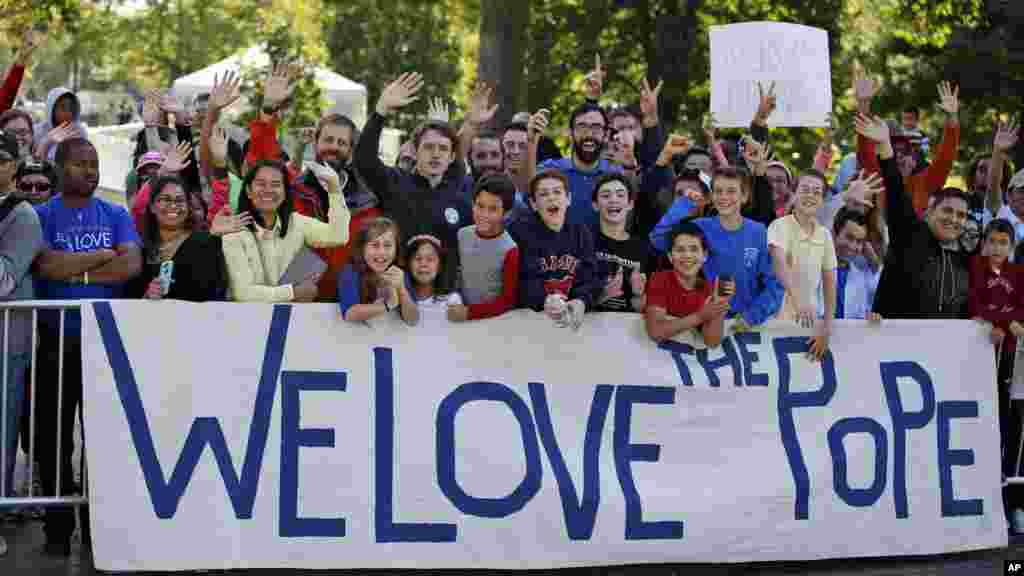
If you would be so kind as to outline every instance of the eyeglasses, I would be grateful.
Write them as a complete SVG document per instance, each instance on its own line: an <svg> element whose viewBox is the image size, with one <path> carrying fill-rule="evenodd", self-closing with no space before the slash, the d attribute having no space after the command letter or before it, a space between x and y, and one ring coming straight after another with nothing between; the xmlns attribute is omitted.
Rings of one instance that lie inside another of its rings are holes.
<svg viewBox="0 0 1024 576"><path fill-rule="evenodd" d="M34 183L30 182L21 182L18 187L22 192L30 193L34 191L42 193L51 191L51 184L48 182L38 182Z"/></svg>
<svg viewBox="0 0 1024 576"><path fill-rule="evenodd" d="M155 199L155 203L162 206L166 206L183 207L187 205L187 200L183 197L171 198L162 196Z"/></svg>
<svg viewBox="0 0 1024 576"><path fill-rule="evenodd" d="M586 133L595 134L602 133L606 130L606 126L603 124L596 124L578 123L574 126L574 130L582 133Z"/></svg>

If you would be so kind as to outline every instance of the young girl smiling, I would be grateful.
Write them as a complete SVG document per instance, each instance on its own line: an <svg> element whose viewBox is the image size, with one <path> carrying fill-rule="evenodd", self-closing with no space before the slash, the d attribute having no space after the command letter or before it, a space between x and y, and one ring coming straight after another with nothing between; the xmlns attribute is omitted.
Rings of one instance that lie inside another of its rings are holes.
<svg viewBox="0 0 1024 576"><path fill-rule="evenodd" d="M462 300L458 293L452 292L446 282L448 275L444 273L447 262L446 253L439 239L431 235L416 235L407 242L407 253L409 257L409 272L413 289L413 295L418 311L420 325L439 325L447 322L447 310L449 306L462 304Z"/></svg>
<svg viewBox="0 0 1024 576"><path fill-rule="evenodd" d="M400 235L398 225L390 218L378 218L369 222L358 235L352 252L353 260L338 275L338 299L343 319L353 322L363 322L396 310L407 324L414 325L418 320L417 306L411 295L404 272L398 263L398 239Z"/></svg>

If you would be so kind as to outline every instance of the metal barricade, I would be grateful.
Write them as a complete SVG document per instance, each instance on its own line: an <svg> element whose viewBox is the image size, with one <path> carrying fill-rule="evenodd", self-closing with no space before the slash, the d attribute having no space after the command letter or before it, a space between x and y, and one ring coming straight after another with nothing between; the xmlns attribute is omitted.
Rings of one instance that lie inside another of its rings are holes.
<svg viewBox="0 0 1024 576"><path fill-rule="evenodd" d="M0 513L22 507L76 507L87 504L87 474L85 459L84 428L77 437L81 450L81 495L65 494L62 480L62 453L67 447L62 445L62 437L65 369L64 361L67 318L69 310L79 310L80 303L49 303L38 301L14 302L0 302L0 324L3 328L2 337L2 373L0 377ZM55 381L43 384L56 386L56 405L37 405L38 390L41 312L57 319L57 368ZM56 410L56 448L51 456L55 459L53 485L55 489L53 494L37 494L34 488L40 463L37 459L37 411ZM12 471L17 457L20 419L28 417L28 495L15 496ZM28 394L27 414L23 408L24 402L11 402L19 395L14 393L20 384L22 400ZM16 356L30 356L24 369L11 368L16 364ZM29 350L12 350L12 340L25 342ZM11 377L20 378L21 382L11 381Z"/></svg>

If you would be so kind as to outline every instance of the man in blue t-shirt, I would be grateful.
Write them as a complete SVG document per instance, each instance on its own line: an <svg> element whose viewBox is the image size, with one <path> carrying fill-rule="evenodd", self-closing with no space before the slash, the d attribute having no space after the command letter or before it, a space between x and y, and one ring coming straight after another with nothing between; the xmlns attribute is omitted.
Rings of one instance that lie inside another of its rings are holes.
<svg viewBox="0 0 1024 576"><path fill-rule="evenodd" d="M128 212L124 208L94 197L99 179L98 157L95 148L86 140L78 138L64 141L56 148L55 163L60 174L61 194L36 207L42 229L45 246L36 262L38 297L42 299L66 300L119 298L126 282L138 274L142 266L140 241ZM37 387L36 391L37 445L36 449L44 495L56 495L57 410L58 389L63 390L60 419L61 496L66 496L73 491L71 458L73 443L74 418L82 396L80 313L69 309L64 318L63 378L58 376L61 313L54 311L40 313ZM70 552L70 538L75 526L74 511L66 507L47 508L45 520L46 553L67 556ZM83 535L88 536L88 520L83 506Z"/></svg>

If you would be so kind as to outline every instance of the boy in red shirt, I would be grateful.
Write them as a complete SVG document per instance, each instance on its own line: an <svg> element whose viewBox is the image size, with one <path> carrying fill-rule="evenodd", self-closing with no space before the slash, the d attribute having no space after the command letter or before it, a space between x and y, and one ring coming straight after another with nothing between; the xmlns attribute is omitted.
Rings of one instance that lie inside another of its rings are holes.
<svg viewBox="0 0 1024 576"><path fill-rule="evenodd" d="M719 287L719 279L711 286L704 277L702 269L707 258L708 248L702 229L691 221L684 220L674 228L670 235L669 253L672 269L656 272L647 286L647 298L645 312L645 322L648 335L657 342L670 339L681 333L695 328L701 331L706 347L717 347L721 343L725 316L729 309L729 299L735 291L734 281L725 281Z"/></svg>
<svg viewBox="0 0 1024 576"><path fill-rule="evenodd" d="M996 219L987 226L983 239L985 256L974 256L970 263L968 305L970 317L991 324L991 339L997 351L998 380L997 385L1001 435L1003 442L1003 472L1005 476L1019 476L1017 460L1021 435L1021 424L1018 410L1011 410L1010 383L1012 378L1018 338L1024 335L1024 270L1007 261L1013 251L1014 229L1010 222L1004 219ZM1017 533L1024 533L1024 499L1018 486L1010 485L1004 488L1004 502L1010 517L1012 530Z"/></svg>

